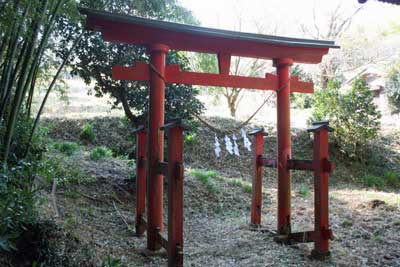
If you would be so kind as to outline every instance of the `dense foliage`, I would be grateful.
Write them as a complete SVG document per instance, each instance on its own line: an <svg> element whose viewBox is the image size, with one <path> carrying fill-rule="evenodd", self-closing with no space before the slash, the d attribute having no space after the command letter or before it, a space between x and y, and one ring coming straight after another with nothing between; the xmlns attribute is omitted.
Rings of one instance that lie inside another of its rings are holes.
<svg viewBox="0 0 400 267"><path fill-rule="evenodd" d="M380 124L379 120L381 116L376 106L373 102L373 95L367 86L366 81L360 78L355 80L351 88L347 91L343 93L339 92L339 84L334 81L329 82L327 89L316 92L314 98L312 120L329 120L331 125L335 130L332 137L334 143L345 156L355 159L361 159L364 153L359 153L363 151L370 141L377 137Z"/></svg>
<svg viewBox="0 0 400 267"><path fill-rule="evenodd" d="M111 76L111 67L115 65L131 65L136 61L149 61L149 56L145 47L122 44L114 44L105 42L99 33L93 32L86 32L74 53L77 59L72 66L72 73L81 77L89 84L93 79L95 83L94 88L95 95L99 97L110 95L113 100L113 108L121 104L128 118L135 125L142 124L147 116L148 110L148 88L147 83L122 81L113 80ZM177 22L196 23L191 13L179 5L173 0L157 0L137 1L127 0L99 1L87 0L81 2L81 6L123 14L133 15ZM190 86L184 85L170 84L166 86L166 100L165 104L166 114L166 119L179 116L188 119L194 114L199 114L204 106L196 98L198 91ZM82 23L72 21L67 18L61 18L58 25L58 34L66 40L65 36L78 35L81 30ZM188 69L189 64L188 60L183 53L172 51L167 55L167 64L180 64L182 69ZM62 54L63 50L58 52Z"/></svg>
<svg viewBox="0 0 400 267"><path fill-rule="evenodd" d="M33 111L33 98L38 89L38 84L44 81L49 83L46 87L48 94L55 86L55 81L66 63L70 52L77 40L70 38L61 43L54 35L54 26L59 14L71 15L70 10L76 9L76 1L50 0L37 0L33 1L19 0L17 1L3 1L0 5L0 97L0 134L2 138L0 146L0 157L3 162L3 167L7 167L8 161L10 155L18 160L24 158L28 153L42 109L47 99L42 100L40 111L35 115ZM62 56L55 56L54 52L62 44L66 53ZM54 74L53 70L58 68L58 71ZM32 115L37 118L31 121ZM24 129L18 129L21 125Z"/></svg>
<svg viewBox="0 0 400 267"><path fill-rule="evenodd" d="M389 104L392 111L392 113L396 114L400 113L400 69L394 69L389 73L388 78L386 84L387 95Z"/></svg>

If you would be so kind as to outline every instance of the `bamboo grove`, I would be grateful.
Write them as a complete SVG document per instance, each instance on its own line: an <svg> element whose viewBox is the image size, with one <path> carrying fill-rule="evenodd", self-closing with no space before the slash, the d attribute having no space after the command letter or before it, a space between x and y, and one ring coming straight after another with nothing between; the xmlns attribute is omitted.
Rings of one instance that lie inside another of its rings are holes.
<svg viewBox="0 0 400 267"><path fill-rule="evenodd" d="M56 82L65 66L72 51L81 38L83 34L71 36L68 40L60 40L61 35L57 34L57 24L61 14L67 14L72 10L76 10L75 1L51 0L7 0L0 3L0 113L1 157L3 168L7 168L10 159L18 160L27 156L43 109L49 94L55 86ZM34 96L38 94L39 82L46 84L46 94L33 109ZM18 132L17 125L24 123L24 138L17 138ZM59 43L67 44L62 54L56 51ZM53 61L55 68L49 69L49 59Z"/></svg>

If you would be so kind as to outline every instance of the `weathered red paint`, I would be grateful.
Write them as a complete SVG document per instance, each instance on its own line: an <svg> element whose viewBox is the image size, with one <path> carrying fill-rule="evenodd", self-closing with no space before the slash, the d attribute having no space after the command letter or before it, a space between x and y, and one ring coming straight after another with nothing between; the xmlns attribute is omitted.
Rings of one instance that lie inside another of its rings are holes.
<svg viewBox="0 0 400 267"><path fill-rule="evenodd" d="M279 234L289 234L291 231L291 180L290 171L287 165L288 161L291 157L291 145L290 122L290 76L289 69L293 62L293 60L289 58L282 58L274 60L274 66L276 66L280 90L277 94L277 124L278 146L277 164L278 174L278 217L277 226Z"/></svg>
<svg viewBox="0 0 400 267"><path fill-rule="evenodd" d="M165 69L165 83L189 84L194 85L228 87L254 89L277 91L279 89L277 76L272 74L266 74L264 78L230 75L225 64L227 64L227 58L220 56L221 63L220 66L222 74L205 73L189 72L181 71L179 65L168 65ZM149 65L143 62L136 62L134 67L114 66L112 72L113 79L122 80L149 81L150 71ZM313 83L301 81L300 82L296 76L291 77L291 92L308 93L313 93L314 91Z"/></svg>
<svg viewBox="0 0 400 267"><path fill-rule="evenodd" d="M315 197L314 201L315 209L315 239L313 255L318 256L329 254L329 236L323 233L329 230L329 180L328 182L329 173L325 166L328 159L328 130L325 128L321 128L314 133L313 163L314 167L314 191Z"/></svg>
<svg viewBox="0 0 400 267"><path fill-rule="evenodd" d="M146 144L147 140L146 136L147 136L146 130L143 128L137 131L136 136L136 144L137 142L136 149L136 234L139 236L143 235L144 231L146 230L143 222L143 218L145 214L146 194L146 167L145 165L147 156L146 155Z"/></svg>
<svg viewBox="0 0 400 267"><path fill-rule="evenodd" d="M164 81L160 75L164 75L165 69L165 63L166 55L169 49L167 46L160 44L155 44L148 47L149 49L151 59L151 63L158 72L152 71L150 73L149 113L148 150L148 162L147 171L148 175L147 200L148 227L147 232L147 248L150 250L156 250L160 248L159 244L157 241L157 232L163 232L163 176L157 172L157 166L159 162L163 161L163 155L164 135L159 129L164 123L164 111L165 85Z"/></svg>
<svg viewBox="0 0 400 267"><path fill-rule="evenodd" d="M224 38L208 35L199 35L192 32L180 32L163 29L159 29L142 25L135 25L118 21L88 17L86 25L86 28L101 31L104 40L116 43L125 43L141 45L145 45L157 43L162 43L168 45L171 49L185 51L220 54L221 53L231 54L233 56L249 57L266 59L283 58L292 58L295 62L302 63L317 63L321 62L322 56L328 53L329 48L323 47L306 47L254 42L247 40Z"/></svg>
<svg viewBox="0 0 400 267"><path fill-rule="evenodd" d="M231 59L231 55L229 54L224 53L220 53L216 56L218 56L218 64L219 74L228 75L229 75L230 71Z"/></svg>
<svg viewBox="0 0 400 267"><path fill-rule="evenodd" d="M263 166L259 162L259 158L262 157L263 152L264 140L264 131L259 132L254 134L253 145L253 170L252 191L251 214L251 225L257 226L261 225L262 196L262 186L263 188L262 182Z"/></svg>
<svg viewBox="0 0 400 267"><path fill-rule="evenodd" d="M304 170L313 171L314 169L313 165L313 161L311 160L299 160L291 159L289 160L288 161L288 168L291 170Z"/></svg>
<svg viewBox="0 0 400 267"><path fill-rule="evenodd" d="M168 205L168 246L167 250L168 254L168 267L179 267L183 266L183 190L183 137L182 132L183 130L181 126L177 125L168 129Z"/></svg>

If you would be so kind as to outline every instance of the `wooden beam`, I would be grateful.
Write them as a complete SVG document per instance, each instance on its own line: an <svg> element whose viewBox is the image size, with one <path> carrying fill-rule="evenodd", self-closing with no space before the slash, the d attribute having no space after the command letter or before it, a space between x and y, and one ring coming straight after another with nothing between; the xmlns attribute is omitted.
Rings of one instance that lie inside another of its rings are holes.
<svg viewBox="0 0 400 267"><path fill-rule="evenodd" d="M218 54L218 62L219 72L220 74L229 75L230 70L231 56L230 54L225 54L222 53Z"/></svg>
<svg viewBox="0 0 400 267"><path fill-rule="evenodd" d="M278 91L278 80L276 75L266 73L265 78L257 77L238 76L225 74L205 73L191 72L181 71L179 65L168 65L165 69L165 82L168 83L187 84L205 86L228 87ZM120 80L143 81L148 81L150 76L150 70L149 65L143 62L136 62L135 66L131 67L118 66L114 66L112 70L113 79ZM298 77L294 76L291 79L291 92L306 93L314 93L314 88L312 83L308 82L299 81Z"/></svg>

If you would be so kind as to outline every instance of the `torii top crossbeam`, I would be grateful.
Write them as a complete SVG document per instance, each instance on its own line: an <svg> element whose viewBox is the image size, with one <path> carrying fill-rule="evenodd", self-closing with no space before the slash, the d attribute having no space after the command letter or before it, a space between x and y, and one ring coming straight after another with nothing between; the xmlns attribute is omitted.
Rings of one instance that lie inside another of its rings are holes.
<svg viewBox="0 0 400 267"><path fill-rule="evenodd" d="M229 75L231 56L241 56L266 59L288 59L291 65L293 62L304 63L319 63L324 55L328 52L329 48L337 48L333 41L325 41L283 37L221 30L181 24L141 18L87 9L81 9L82 13L87 15L87 28L91 30L100 31L104 39L111 42L144 45L148 47L161 44L158 48L166 52L170 49L218 54L219 74L186 72L181 72L178 65L165 66L164 79L165 83L174 83L198 85L230 87L269 90L278 90L278 77L268 73L264 78L237 76ZM119 80L150 81L149 65L138 61L134 67L113 66L113 78ZM297 77L291 77L291 92L313 93L313 83L298 81Z"/></svg>
<svg viewBox="0 0 400 267"><path fill-rule="evenodd" d="M327 41L293 38L247 33L201 27L161 21L141 18L132 16L120 15L99 11L87 9L81 9L81 13L87 14L87 28L93 30L102 32L104 40L112 42L147 45L148 44L159 43L167 45L170 49L218 54L223 53L238 56L267 59L290 58L295 62L302 63L317 63L321 62L322 56L326 54L330 48L337 48L333 41Z"/></svg>

